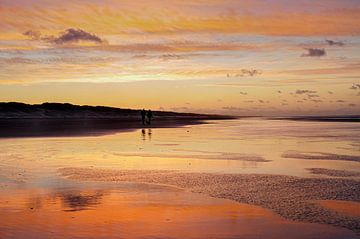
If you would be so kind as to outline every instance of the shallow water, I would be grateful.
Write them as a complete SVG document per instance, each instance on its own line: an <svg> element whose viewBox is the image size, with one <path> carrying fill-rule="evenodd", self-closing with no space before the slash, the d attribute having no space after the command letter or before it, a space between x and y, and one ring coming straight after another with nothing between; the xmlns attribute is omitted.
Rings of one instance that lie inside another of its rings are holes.
<svg viewBox="0 0 360 239"><path fill-rule="evenodd" d="M148 185L124 184L112 185L100 184L91 186L78 184L71 187L52 188L48 190L36 188L18 189L8 190L6 194L0 196L0 216L7 219L0 222L0 238L288 238L290 233L292 238L355 238L354 234L347 230L324 225L290 222L283 219L267 210L261 208L233 202L228 200L217 199L198 194L190 193L170 188Z"/></svg>
<svg viewBox="0 0 360 239"><path fill-rule="evenodd" d="M89 183L81 184L62 179L57 170L64 167L87 167L121 169L179 170L189 172L279 174L306 177L330 177L325 175L312 174L305 168L322 168L360 172L360 164L357 160L360 156L360 123L340 122L313 122L254 119L247 119L210 122L206 124L175 128L146 129L94 137L72 137L0 139L0 217L9 219L0 223L0 238L22 237L26 235L33 238L90 237L167 237L182 238L186 235L195 238L224 237L228 238L241 236L249 238L260 236L264 238L282 238L293 232L301 238L338 238L348 233L350 239L352 234L348 230L324 225L296 223L286 221L263 209L176 190L131 184L121 185ZM326 158L314 160L310 156L305 159L295 156L299 154L313 155L314 151ZM283 155L295 155L292 159ZM23 218L20 222L17 218Z"/></svg>
<svg viewBox="0 0 360 239"><path fill-rule="evenodd" d="M324 168L360 172L360 162L337 160L315 160L296 158L283 158L284 154L313 152L330 154L326 159L336 159L337 154L356 157L360 160L360 123L330 122L313 122L252 119L211 122L207 124L176 128L147 129L95 137L30 138L0 139L0 176L5 176L14 171L20 173L11 177L22 178L47 175L52 175L57 168L69 166L74 167L78 166L85 167L92 166L117 169L156 169L179 170L197 172L228 173L266 173L310 177L323 177L319 175L311 175L306 168Z"/></svg>

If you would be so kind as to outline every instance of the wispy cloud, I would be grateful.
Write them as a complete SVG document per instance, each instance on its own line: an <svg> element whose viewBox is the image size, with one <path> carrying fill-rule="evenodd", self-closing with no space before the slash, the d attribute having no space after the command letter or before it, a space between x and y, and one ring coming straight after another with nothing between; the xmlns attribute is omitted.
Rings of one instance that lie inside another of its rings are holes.
<svg viewBox="0 0 360 239"><path fill-rule="evenodd" d="M360 84L354 83L356 84L353 84L350 88L350 89L355 90L359 90L360 88Z"/></svg>
<svg viewBox="0 0 360 239"><path fill-rule="evenodd" d="M308 94L307 96L310 98L318 98L321 97L317 94Z"/></svg>
<svg viewBox="0 0 360 239"><path fill-rule="evenodd" d="M187 111L190 109L187 107L171 107L170 109L174 111Z"/></svg>
<svg viewBox="0 0 360 239"><path fill-rule="evenodd" d="M33 40L40 40L41 34L39 31L29 30L25 32L22 34L29 37Z"/></svg>
<svg viewBox="0 0 360 239"><path fill-rule="evenodd" d="M330 40L327 39L326 41L328 45L333 46L344 46L345 45L342 41L338 41Z"/></svg>
<svg viewBox="0 0 360 239"><path fill-rule="evenodd" d="M93 32L101 31L109 35L123 33L129 33L140 34L145 32L159 34L193 32L245 33L267 35L290 35L305 36L314 35L318 36L331 35L354 35L360 33L358 16L360 11L356 2L343 4L320 0L317 8L309 5L309 1L299 0L293 7L280 1L252 1L216 0L206 1L202 0L186 1L169 1L157 0L149 1L141 0L105 1L93 0L86 3L82 0L77 0L57 2L36 0L30 1L18 0L16 1L5 1L0 9L1 20L0 28L9 31L22 29L26 26L33 29L40 26L45 29L60 29L65 26L83 29L88 29Z"/></svg>
<svg viewBox="0 0 360 239"><path fill-rule="evenodd" d="M301 95L302 94L312 94L317 93L317 91L311 90L297 90L296 89L295 94Z"/></svg>
<svg viewBox="0 0 360 239"><path fill-rule="evenodd" d="M39 40L60 45L65 44L70 44L77 43L81 41L82 41L92 42L98 44L104 43L104 40L102 39L98 36L80 29L69 28L64 31L57 36L50 35L48 36L44 36L38 31L33 30L29 30L23 33L23 35L30 37L31 40Z"/></svg>
<svg viewBox="0 0 360 239"><path fill-rule="evenodd" d="M99 37L96 35L85 31L81 29L76 29L70 28L68 29L53 40L53 42L57 44L76 43L80 41L88 41L98 43L103 43L103 40Z"/></svg>
<svg viewBox="0 0 360 239"><path fill-rule="evenodd" d="M307 53L302 54L301 56L304 57L318 57L325 56L326 54L326 53L325 49L313 48L305 48L306 51L307 49Z"/></svg>
<svg viewBox="0 0 360 239"><path fill-rule="evenodd" d="M224 110L233 111L240 111L245 110L243 108L231 106L226 106L221 108Z"/></svg>
<svg viewBox="0 0 360 239"><path fill-rule="evenodd" d="M250 76L250 77L262 74L262 71L254 69L241 69L239 73L228 73L227 76L228 78L235 77L243 77Z"/></svg>

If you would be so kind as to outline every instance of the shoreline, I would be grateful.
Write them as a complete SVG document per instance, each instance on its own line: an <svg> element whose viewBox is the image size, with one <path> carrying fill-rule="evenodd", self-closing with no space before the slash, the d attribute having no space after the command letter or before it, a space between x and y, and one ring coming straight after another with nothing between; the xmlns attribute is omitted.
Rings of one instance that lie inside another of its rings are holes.
<svg viewBox="0 0 360 239"><path fill-rule="evenodd" d="M141 125L141 119L117 118L24 118L0 118L0 138L42 137L72 137L77 136L81 137L90 136L98 136L136 130L146 128L166 128L181 127L189 125L206 124L208 120L229 120L234 118L223 116L200 116L198 117L170 117L158 119L154 119L151 125Z"/></svg>

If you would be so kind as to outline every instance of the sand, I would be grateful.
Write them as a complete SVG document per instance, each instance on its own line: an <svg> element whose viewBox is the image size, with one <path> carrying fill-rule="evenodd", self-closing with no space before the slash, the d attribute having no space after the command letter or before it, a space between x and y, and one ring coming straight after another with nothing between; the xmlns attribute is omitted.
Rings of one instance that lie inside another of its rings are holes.
<svg viewBox="0 0 360 239"><path fill-rule="evenodd" d="M71 179L80 180L121 182L125 181L130 182L139 182L169 185L186 189L192 192L203 193L214 197L228 199L269 209L287 219L304 222L328 224L346 228L360 234L360 218L340 213L322 206L314 202L321 200L339 200L360 202L360 181L348 179L312 178L303 178L279 175L243 174L221 174L199 173L187 173L176 171L131 170L117 170L86 168L62 168L58 170L61 175Z"/></svg>
<svg viewBox="0 0 360 239"><path fill-rule="evenodd" d="M324 207L338 212L342 214L348 215L356 217L360 217L360 203L358 202L347 201L327 200L319 200L321 201L317 201L317 203Z"/></svg>
<svg viewBox="0 0 360 239"><path fill-rule="evenodd" d="M119 156L128 156L147 157L151 157L149 158L156 157L169 158L192 159L196 158L197 159L207 159L212 160L210 159L219 160L236 160L240 161L259 162L269 162L272 160L268 160L261 156L257 155L246 154L238 153L234 153L212 152L204 152L201 154L177 154L161 153L163 152L157 153L143 153L136 152L132 153L114 153L114 155Z"/></svg>
<svg viewBox="0 0 360 239"><path fill-rule="evenodd" d="M360 177L360 172L355 172L343 170L328 169L322 168L307 168L308 171L313 174L324 175L334 177Z"/></svg>
<svg viewBox="0 0 360 239"><path fill-rule="evenodd" d="M189 117L155 118L150 125L142 125L141 120L137 118L136 119L118 118L120 119L112 118L49 118L13 118L9 119L0 117L0 138L29 137L60 137L83 136L98 136L123 132L131 131L144 128L159 128L180 127L189 125L204 124L206 120L221 120L221 117L216 118L211 116L201 116L197 117Z"/></svg>
<svg viewBox="0 0 360 239"><path fill-rule="evenodd" d="M347 161L351 161L360 162L360 156L354 155L345 155L329 153L317 152L304 152L292 151L288 151L282 154L282 158L297 159L318 160L332 160Z"/></svg>

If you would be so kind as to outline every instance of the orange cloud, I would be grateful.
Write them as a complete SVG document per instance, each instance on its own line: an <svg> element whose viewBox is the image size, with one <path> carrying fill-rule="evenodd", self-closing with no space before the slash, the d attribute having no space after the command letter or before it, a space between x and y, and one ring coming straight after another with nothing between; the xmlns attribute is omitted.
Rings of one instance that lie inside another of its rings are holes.
<svg viewBox="0 0 360 239"><path fill-rule="evenodd" d="M338 6L328 9L320 9L316 11L307 11L303 9L288 11L280 11L270 6L268 11L259 10L260 13L253 12L251 4L237 4L232 1L210 1L214 5L219 6L219 11L214 7L210 8L207 4L208 1L196 1L197 4L181 4L178 0L172 3L160 4L164 1L156 1L152 4L131 3L127 1L119 2L90 3L86 4L73 1L64 4L42 4L32 4L0 7L0 14L1 18L0 27L2 33L21 33L30 29L37 30L50 34L70 28L78 28L104 35L125 34L154 33L158 34L171 33L198 32L236 33L253 34L276 35L314 36L331 35L360 35L360 5L349 8ZM239 7L249 7L244 9Z"/></svg>

